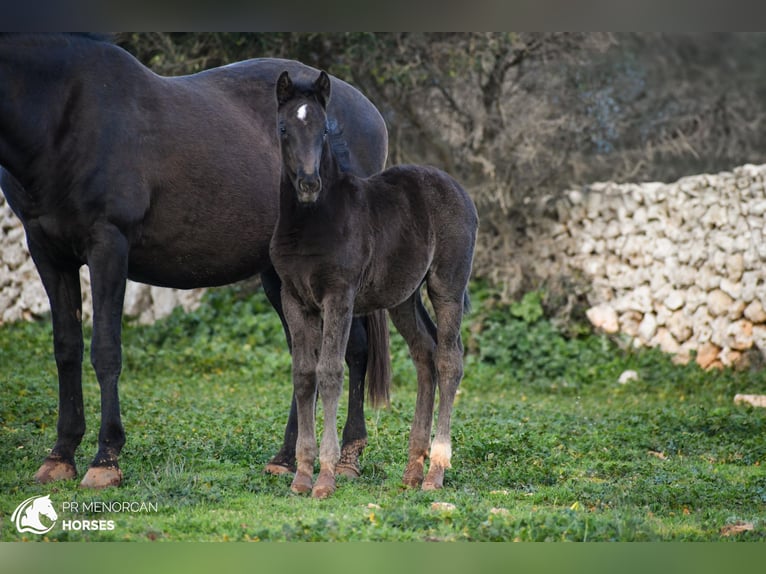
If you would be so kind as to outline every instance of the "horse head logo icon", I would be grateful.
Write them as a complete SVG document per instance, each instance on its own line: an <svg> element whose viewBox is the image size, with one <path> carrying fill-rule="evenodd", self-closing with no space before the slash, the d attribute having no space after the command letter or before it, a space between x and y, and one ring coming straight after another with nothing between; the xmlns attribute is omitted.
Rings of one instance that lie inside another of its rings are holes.
<svg viewBox="0 0 766 574"><path fill-rule="evenodd" d="M44 534L52 530L58 517L50 499L50 495L43 496L34 496L27 499L17 506L11 517L17 529L21 533L29 532L36 534ZM49 527L42 523L41 519L42 515L52 521Z"/></svg>

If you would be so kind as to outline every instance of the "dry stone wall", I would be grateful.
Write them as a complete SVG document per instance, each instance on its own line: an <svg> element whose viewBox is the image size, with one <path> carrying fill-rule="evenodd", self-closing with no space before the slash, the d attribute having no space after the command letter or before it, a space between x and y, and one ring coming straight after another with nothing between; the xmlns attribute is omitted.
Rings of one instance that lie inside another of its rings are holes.
<svg viewBox="0 0 766 574"><path fill-rule="evenodd" d="M556 203L557 219L540 223L530 234L536 251L548 251L539 275L561 273L583 277L588 285L587 297L591 306L586 314L593 325L608 333L627 333L637 346L658 347L686 363L693 355L702 367L728 366L743 362L751 349L766 353L766 218L766 166L747 165L725 173L687 177L673 183L614 184L604 183L568 192L565 199Z"/></svg>
<svg viewBox="0 0 766 574"><path fill-rule="evenodd" d="M0 193L0 325L21 320L29 320L40 317L49 311L48 299L28 251L24 231L19 219L13 214L4 197ZM128 281L124 307L125 314L145 324L168 315L179 305L188 311L197 307L204 290L177 290L149 286ZM85 265L81 270L81 282L83 293L83 319L89 321L92 314L89 270Z"/></svg>

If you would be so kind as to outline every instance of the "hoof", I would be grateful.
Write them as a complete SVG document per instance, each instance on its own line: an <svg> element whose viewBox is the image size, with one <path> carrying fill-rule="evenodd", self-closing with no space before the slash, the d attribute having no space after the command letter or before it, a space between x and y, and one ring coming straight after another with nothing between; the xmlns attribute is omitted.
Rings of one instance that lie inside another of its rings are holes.
<svg viewBox="0 0 766 574"><path fill-rule="evenodd" d="M119 486L122 480L122 471L116 466L110 467L90 467L80 484L80 488L99 489L110 487Z"/></svg>
<svg viewBox="0 0 766 574"><path fill-rule="evenodd" d="M406 466L402 481L406 487L415 488L419 488L423 482L424 479L422 463L411 463Z"/></svg>
<svg viewBox="0 0 766 574"><path fill-rule="evenodd" d="M275 475L293 474L295 470L291 470L288 466L271 462L266 465L264 469L264 473Z"/></svg>
<svg viewBox="0 0 766 574"><path fill-rule="evenodd" d="M339 463L336 467L336 474L344 476L353 479L358 478L362 475L358 466L359 465L343 464Z"/></svg>
<svg viewBox="0 0 766 574"><path fill-rule="evenodd" d="M316 499L323 499L332 495L336 489L336 481L333 473L329 471L320 471L320 473L312 491L312 497Z"/></svg>
<svg viewBox="0 0 766 574"><path fill-rule="evenodd" d="M422 490L426 491L435 490L443 488L443 482L445 473L445 469L439 466L436 466L432 464L426 477L422 485Z"/></svg>
<svg viewBox="0 0 766 574"><path fill-rule="evenodd" d="M305 494L312 491L312 480L310 475L298 471L295 475L290 488L294 493L301 494Z"/></svg>
<svg viewBox="0 0 766 574"><path fill-rule="evenodd" d="M75 465L71 463L62 460L46 459L35 475L34 477L37 482L43 484L61 480L70 480L76 478L77 474Z"/></svg>
<svg viewBox="0 0 766 574"><path fill-rule="evenodd" d="M367 439L358 439L343 445L340 458L335 469L335 473L352 479L361 476L361 469L359 461L360 456L364 449L367 443Z"/></svg>
<svg viewBox="0 0 766 574"><path fill-rule="evenodd" d="M422 490L427 491L438 490L443 488L443 482L436 482L425 480L422 485Z"/></svg>

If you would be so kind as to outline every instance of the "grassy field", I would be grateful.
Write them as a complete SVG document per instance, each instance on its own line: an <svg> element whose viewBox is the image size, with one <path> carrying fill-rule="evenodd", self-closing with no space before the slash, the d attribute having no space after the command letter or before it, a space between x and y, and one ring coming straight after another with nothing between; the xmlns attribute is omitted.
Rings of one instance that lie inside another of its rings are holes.
<svg viewBox="0 0 766 574"><path fill-rule="evenodd" d="M566 339L542 315L534 294L512 307L499 305L491 289L474 284L472 314L465 320L466 374L456 403L453 427L453 465L440 492L405 491L400 484L415 396L414 371L399 335L392 334L394 382L390 409L368 411L369 443L363 458L363 476L355 481L341 479L336 496L320 502L289 492L290 478L265 475L261 470L280 444L290 396L290 362L278 319L260 293L247 298L235 288L212 291L197 313L177 313L151 327L125 325L121 401L128 442L121 456L124 486L99 492L81 491L75 481L42 486L31 479L55 438L57 391L49 322L0 327L0 540L411 541L565 541L766 540L766 410L733 404L735 393L766 393L766 371L702 371L694 365L678 366L656 351L630 351L628 345L595 334ZM28 497L49 494L56 508L119 502L146 504L141 512L60 512L57 526L46 535L18 534L10 518L17 505ZM94 453L99 417L98 385L86 359L84 380L88 430L77 460L81 474ZM114 530L87 531L63 529L63 520L113 520ZM638 372L638 380L618 384L620 374L629 369Z"/></svg>

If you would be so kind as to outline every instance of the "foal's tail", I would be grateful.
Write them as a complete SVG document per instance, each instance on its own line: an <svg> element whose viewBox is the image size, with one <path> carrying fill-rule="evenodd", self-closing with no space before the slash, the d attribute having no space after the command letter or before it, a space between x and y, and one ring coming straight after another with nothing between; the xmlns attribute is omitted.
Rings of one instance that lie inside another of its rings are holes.
<svg viewBox="0 0 766 574"><path fill-rule="evenodd" d="M386 310L378 310L367 316L368 361L367 363L368 399L371 405L376 408L390 405L389 392L391 381L391 372L389 346L388 316Z"/></svg>

